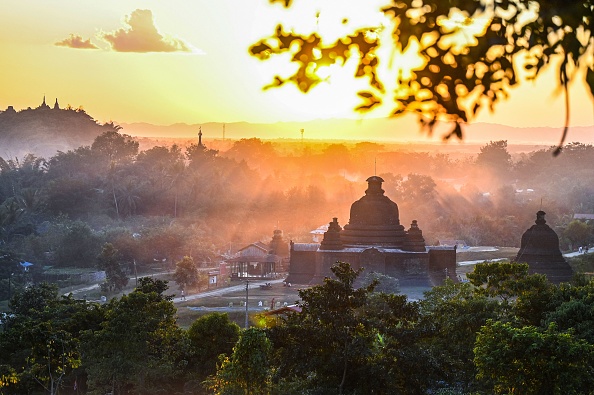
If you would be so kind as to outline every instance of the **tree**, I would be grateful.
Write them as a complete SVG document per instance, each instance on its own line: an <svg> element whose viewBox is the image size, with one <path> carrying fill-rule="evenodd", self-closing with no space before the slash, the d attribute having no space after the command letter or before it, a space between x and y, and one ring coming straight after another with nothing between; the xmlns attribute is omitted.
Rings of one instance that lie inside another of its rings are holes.
<svg viewBox="0 0 594 395"><path fill-rule="evenodd" d="M421 310L421 324L422 332L427 334L426 342L431 359L436 361L436 375L438 380L468 391L476 388L475 378L476 370L473 361L474 356L473 351L477 333L486 323L488 319L497 319L501 313L501 309L497 301L477 293L471 283L454 283L447 279L443 285L434 287L425 294L425 298L420 302Z"/></svg>
<svg viewBox="0 0 594 395"><path fill-rule="evenodd" d="M10 304L11 312L0 335L0 366L8 367L10 381L3 384L0 378L0 390L5 386L10 393L38 393L40 388L52 395L57 394L65 385L70 388L73 384L75 371L81 366L81 355L79 347L81 332L97 330L103 317L97 305L90 304L70 297L59 297L56 286L43 283L28 288L14 297Z"/></svg>
<svg viewBox="0 0 594 395"><path fill-rule="evenodd" d="M566 227L563 232L563 235L571 242L573 247L578 246L587 245L591 241L592 237L592 227L583 221L577 220L572 220Z"/></svg>
<svg viewBox="0 0 594 395"><path fill-rule="evenodd" d="M492 141L480 148L480 152L476 159L476 163L478 166L485 167L496 172L505 174L511 169L512 165L511 155L509 153L507 149L507 140L501 140L499 141Z"/></svg>
<svg viewBox="0 0 594 395"><path fill-rule="evenodd" d="M13 251L4 247L5 248L0 248L0 300L11 300L12 294L16 294L16 290L23 286L22 270L19 264L21 260L19 256Z"/></svg>
<svg viewBox="0 0 594 395"><path fill-rule="evenodd" d="M236 323L230 321L228 314L218 313L211 313L195 320L187 331L187 335L190 342L190 352L191 356L189 370L193 370L196 377L202 381L208 376L216 373L217 364L219 355L224 354L228 356L231 355L234 346L239 339L240 329Z"/></svg>
<svg viewBox="0 0 594 395"><path fill-rule="evenodd" d="M395 294L399 293L399 282L397 278L391 276L376 272L371 272L364 276L363 281L363 286L368 286L375 283L374 292L379 292Z"/></svg>
<svg viewBox="0 0 594 395"><path fill-rule="evenodd" d="M557 58L559 58L559 83L567 95L567 87L575 78L575 69L582 67L586 68L585 82L594 94L594 66L589 60L594 42L592 31L592 14L594 6L590 0L563 2L555 0L498 0L486 3L479 0L456 1L428 0L420 2L413 0L396 0L380 10L390 22L390 26L351 27L349 19L341 16L343 28L353 30L332 42L315 32L308 34L299 34L278 24L273 35L252 45L249 50L251 54L263 60L275 55L290 53L289 59L298 66L294 74L289 76L275 76L270 88L293 82L302 92L307 92L324 79L317 74L322 66L345 63L352 57L358 62L355 78L366 78L370 89L358 93L363 102L356 110L368 111L380 104L384 95L392 95L393 90L386 90L382 72L383 62L381 47L388 44L394 47L390 54L417 53L423 65L411 71L395 70L386 78L396 81L393 116L409 111L419 114L422 126L432 130L438 121L448 121L454 124L448 136L462 137L462 124L468 122L485 106L492 110L497 102L507 97L511 88L519 84L517 69L521 67L530 72L530 78L534 79ZM286 7L292 7L293 0L269 0L270 3L281 3ZM323 9L311 16L320 19L326 16ZM563 143L567 127L567 113L565 130L559 148Z"/></svg>
<svg viewBox="0 0 594 395"><path fill-rule="evenodd" d="M335 278L325 278L324 284L299 291L301 299L301 313L290 314L269 330L274 349L273 358L276 373L275 378L276 393L327 393L350 394L358 393L379 394L419 394L426 387L429 362L426 354L417 342L418 333L414 330L418 317L418 304L407 302L406 296L373 292L377 282L373 281L366 287L356 289L354 284L361 271L352 269L348 263L339 262L331 268Z"/></svg>
<svg viewBox="0 0 594 395"><path fill-rule="evenodd" d="M508 303L510 299L518 295L521 290L520 280L524 278L528 275L528 264L524 263L496 262L488 263L486 262L475 266L474 271L466 275L470 283L476 287L478 293L491 297L499 297L504 303Z"/></svg>
<svg viewBox="0 0 594 395"><path fill-rule="evenodd" d="M194 262L193 258L186 256L181 260L176 263L176 268L175 272L173 276L175 281L182 290L192 287L197 286L199 278L199 274L196 266Z"/></svg>
<svg viewBox="0 0 594 395"><path fill-rule="evenodd" d="M128 278L124 272L123 265L124 264L118 251L111 243L105 243L103 248L97 259L98 263L98 267L106 272L106 276L105 287L110 291L119 291L128 284Z"/></svg>
<svg viewBox="0 0 594 395"><path fill-rule="evenodd" d="M270 367L270 363L271 343L262 329L254 328L248 328L241 333L238 342L233 348L233 352L230 357L225 356L221 356L221 363L217 370L216 374L209 382L209 387L213 390L215 395L266 395L271 394L270 389L271 372Z"/></svg>
<svg viewBox="0 0 594 395"><path fill-rule="evenodd" d="M558 332L555 325L551 324L544 330L531 326L516 328L510 323L489 321L480 331L477 337L475 349L475 362L478 372L477 378L489 382L494 394L552 395L571 394L590 394L594 384L594 380L589 372L594 366L594 346L582 339L578 339L570 333Z"/></svg>
<svg viewBox="0 0 594 395"><path fill-rule="evenodd" d="M416 204L426 204L432 201L436 192L436 185L432 177L425 175L410 173L405 180L400 183L401 195L402 199L409 202L413 202Z"/></svg>
<svg viewBox="0 0 594 395"><path fill-rule="evenodd" d="M68 221L56 227L60 237L56 246L51 246L55 249L54 258L57 266L66 267L92 267L97 255L101 250L101 240L85 222L79 221Z"/></svg>
<svg viewBox="0 0 594 395"><path fill-rule="evenodd" d="M119 299L113 299L104 307L106 316L100 330L87 333L83 339L83 364L87 367L89 388L97 393L104 393L110 391L115 394L134 393L148 394L163 391L174 392L170 390L175 384L175 377L180 374L182 331L176 324L176 310L169 297L162 294L167 289L166 282L143 278L140 287Z"/></svg>
<svg viewBox="0 0 594 395"><path fill-rule="evenodd" d="M110 130L108 130L96 137L91 147L91 151L97 152L99 154L105 159L105 163L109 164L113 162L118 163L125 162L137 155L138 151L139 143L133 140L131 136L118 133L122 128L119 126L112 124Z"/></svg>

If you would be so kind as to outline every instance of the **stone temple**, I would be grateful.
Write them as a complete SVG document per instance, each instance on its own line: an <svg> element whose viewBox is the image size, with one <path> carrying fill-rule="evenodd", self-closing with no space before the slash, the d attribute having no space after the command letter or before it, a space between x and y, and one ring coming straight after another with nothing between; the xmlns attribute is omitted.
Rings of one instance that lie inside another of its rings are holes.
<svg viewBox="0 0 594 395"><path fill-rule="evenodd" d="M535 225L529 228L523 235L521 239L521 247L515 259L516 262L524 263L528 263L530 274L538 273L546 275L549 281L556 284L570 281L573 275L573 271L560 252L558 235L546 223L544 211L537 211Z"/></svg>
<svg viewBox="0 0 594 395"><path fill-rule="evenodd" d="M373 176L367 179L368 187L364 196L351 205L349 222L343 228L339 225L338 218L334 218L330 223L321 243L304 244L291 242L289 275L286 281L290 283L303 284L320 284L325 277L332 277L330 268L338 261L348 262L354 269L364 268L363 276L370 272L378 272L398 279L401 287L429 287L440 284L447 276L456 282L456 247L427 247L417 221L413 220L408 231L400 223L398 205L385 195L381 186L384 181L381 177Z"/></svg>

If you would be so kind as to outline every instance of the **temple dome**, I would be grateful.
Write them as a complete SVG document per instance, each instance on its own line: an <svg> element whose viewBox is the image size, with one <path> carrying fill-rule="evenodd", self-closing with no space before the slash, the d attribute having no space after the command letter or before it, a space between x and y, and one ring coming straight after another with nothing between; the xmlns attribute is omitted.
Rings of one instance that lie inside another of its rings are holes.
<svg viewBox="0 0 594 395"><path fill-rule="evenodd" d="M402 225L400 225L399 212L397 204L384 195L384 191L381 187L383 179L377 176L367 178L368 186L364 196L355 202L351 206L349 223L344 228L340 236L344 245L378 245L394 247L401 247L404 245L406 234Z"/></svg>
<svg viewBox="0 0 594 395"><path fill-rule="evenodd" d="M555 231L546 224L545 215L545 211L538 211L535 224L524 233L521 239L521 247L518 253L518 258L522 259L522 256L535 255L550 258L554 257L558 259L564 260L559 248L559 238Z"/></svg>
<svg viewBox="0 0 594 395"><path fill-rule="evenodd" d="M540 273L545 274L550 281L556 283L565 282L570 280L573 274L571 268L564 258L559 248L559 238L555 231L546 224L545 215L545 211L538 211L535 224L524 233L521 240L521 247L515 259L516 262L525 262L529 264L529 273Z"/></svg>

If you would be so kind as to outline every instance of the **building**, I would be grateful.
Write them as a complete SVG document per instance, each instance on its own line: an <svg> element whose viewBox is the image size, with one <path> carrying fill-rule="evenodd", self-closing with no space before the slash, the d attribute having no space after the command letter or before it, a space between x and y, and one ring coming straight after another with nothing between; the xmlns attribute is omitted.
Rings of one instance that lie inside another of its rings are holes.
<svg viewBox="0 0 594 395"><path fill-rule="evenodd" d="M289 275L286 281L297 284L320 284L325 277L332 277L331 268L337 261L347 262L355 269L364 268L365 272L377 272L397 278L401 287L429 287L439 284L447 277L456 282L456 247L427 247L417 221L413 220L408 231L400 223L398 205L384 195L384 191L381 187L384 180L376 175L367 179L368 187L363 197L352 204L349 222L342 229L336 217L331 221L320 243L299 244L291 242L290 249Z"/></svg>
<svg viewBox="0 0 594 395"><path fill-rule="evenodd" d="M251 279L267 279L276 278L278 273L286 270L289 251L288 243L284 241L282 231L277 229L273 232L273 237L269 244L258 242L252 243L240 249L234 257L225 260L224 264L225 268L224 272L229 273L232 280Z"/></svg>
<svg viewBox="0 0 594 395"><path fill-rule="evenodd" d="M545 211L537 211L535 225L529 228L523 235L521 239L521 246L514 262L524 263L528 263L530 274L540 273L546 275L549 281L556 284L570 281L573 275L573 271L561 253L559 246L559 239L557 233L546 224Z"/></svg>

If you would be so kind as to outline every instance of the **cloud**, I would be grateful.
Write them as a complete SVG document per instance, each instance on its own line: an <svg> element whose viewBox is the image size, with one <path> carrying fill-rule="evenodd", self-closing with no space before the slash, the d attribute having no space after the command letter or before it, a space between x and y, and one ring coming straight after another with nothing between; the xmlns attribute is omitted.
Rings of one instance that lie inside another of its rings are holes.
<svg viewBox="0 0 594 395"><path fill-rule="evenodd" d="M92 43L91 43L90 39L85 40L79 35L71 33L69 37L61 41L55 43L56 46L61 46L78 49L98 49L98 47Z"/></svg>
<svg viewBox="0 0 594 395"><path fill-rule="evenodd" d="M126 18L125 22L129 25L128 29L122 28L110 33L104 33L100 36L111 45L112 50L119 52L138 52L142 53L149 52L190 52L199 53L200 51L180 39L164 36L159 33L154 23L152 11L138 9L132 12L130 16Z"/></svg>

